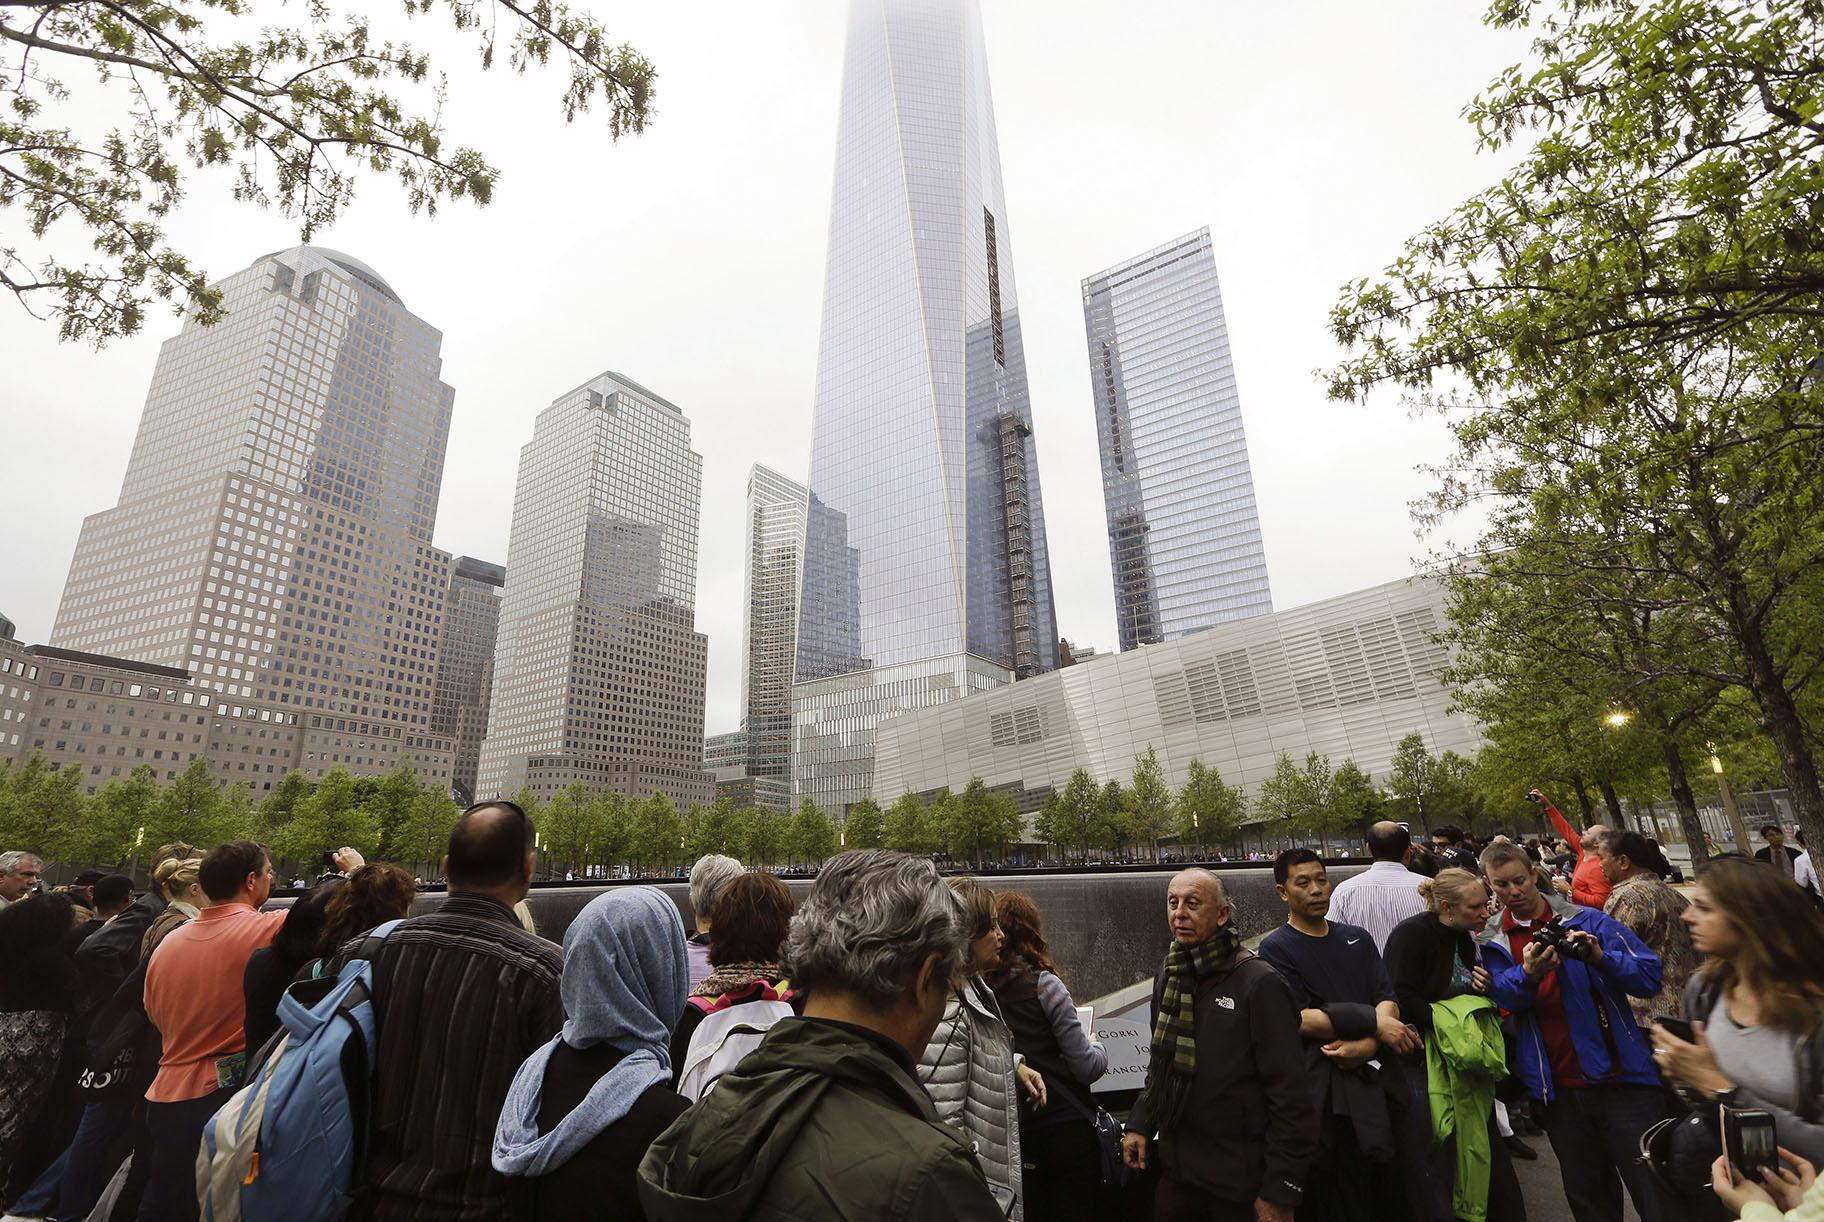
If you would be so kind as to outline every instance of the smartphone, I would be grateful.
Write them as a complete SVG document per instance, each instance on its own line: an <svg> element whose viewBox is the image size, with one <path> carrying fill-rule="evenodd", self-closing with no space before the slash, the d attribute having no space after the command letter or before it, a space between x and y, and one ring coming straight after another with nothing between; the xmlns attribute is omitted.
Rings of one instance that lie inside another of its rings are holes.
<svg viewBox="0 0 1824 1222"><path fill-rule="evenodd" d="M322 866L327 870L335 870L334 851L330 850L324 850L321 855Z"/></svg>
<svg viewBox="0 0 1824 1222"><path fill-rule="evenodd" d="M1654 1020L1654 1024L1664 1029L1672 1035L1685 1042L1696 1044L1695 1032L1690 1022L1682 1019L1667 1017L1662 1017Z"/></svg>
<svg viewBox="0 0 1824 1222"><path fill-rule="evenodd" d="M1758 1182L1763 1170L1777 1170L1779 1162L1775 1118L1766 1111L1722 1106L1719 1110L1725 1150L1732 1165L1748 1182Z"/></svg>

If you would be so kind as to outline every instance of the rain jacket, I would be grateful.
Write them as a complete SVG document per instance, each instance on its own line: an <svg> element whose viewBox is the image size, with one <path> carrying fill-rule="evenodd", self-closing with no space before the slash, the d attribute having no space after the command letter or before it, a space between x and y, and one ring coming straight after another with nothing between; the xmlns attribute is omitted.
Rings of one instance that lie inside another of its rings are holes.
<svg viewBox="0 0 1824 1222"><path fill-rule="evenodd" d="M1453 1209L1456 1217L1467 1222L1485 1222L1492 1157L1487 1121L1494 1101L1496 1084L1507 1076L1504 1044L1496 1006L1485 997L1468 993L1430 1004L1431 1032L1424 1045L1432 1131L1440 1144L1454 1136L1455 1172L1453 1182Z"/></svg>
<svg viewBox="0 0 1824 1222"><path fill-rule="evenodd" d="M1562 1003L1582 1075L1589 1085L1624 1083L1660 1086L1649 1041L1636 1024L1628 997L1654 997L1662 985L1660 959L1627 927L1601 912L1571 904L1553 895L1544 897L1567 929L1590 933L1600 941L1604 954L1594 965L1567 959L1558 966ZM1491 977L1488 997L1504 1010L1514 1013L1518 1026L1516 1074L1530 1097L1548 1102L1557 1094L1545 1042L1532 1011L1538 987L1512 955L1499 911L1477 937L1483 965Z"/></svg>
<svg viewBox="0 0 1824 1222"><path fill-rule="evenodd" d="M782 1018L741 1064L718 1080L717 1089L678 1120L651 1146L640 1168L640 1194L648 1222L782 1222L813 1218L829 1222L993 1222L1002 1215L966 1142L940 1121L906 1058L896 1057L883 1038L856 1026L820 1019Z"/></svg>

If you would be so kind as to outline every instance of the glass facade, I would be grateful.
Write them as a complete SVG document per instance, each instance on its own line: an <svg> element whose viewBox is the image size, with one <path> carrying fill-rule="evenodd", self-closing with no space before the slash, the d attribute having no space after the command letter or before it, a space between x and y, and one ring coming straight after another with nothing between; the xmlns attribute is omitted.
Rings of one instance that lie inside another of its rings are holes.
<svg viewBox="0 0 1824 1222"><path fill-rule="evenodd" d="M521 451L507 568L513 575L503 598L494 667L494 693L475 786L478 797L510 795L527 786L547 797L575 782L635 795L661 790L682 808L714 800L714 784L702 767L707 640L693 628L702 459L690 447L689 423L679 408L621 375L609 372L560 397L537 418L533 438Z"/></svg>
<svg viewBox="0 0 1824 1222"><path fill-rule="evenodd" d="M465 556L454 561L445 607L433 704L432 731L452 738L454 756L452 790L465 807L473 800L481 742L486 733L500 610L500 592L506 581L505 567Z"/></svg>
<svg viewBox="0 0 1824 1222"><path fill-rule="evenodd" d="M1084 280L1083 299L1121 649L1171 639L1229 620L1271 613L1272 603L1244 430L1209 231L1205 228Z"/></svg>
<svg viewBox="0 0 1824 1222"><path fill-rule="evenodd" d="M794 672L799 597L802 586L808 493L804 486L758 463L750 470L747 501L747 540L744 588L747 596L742 637L742 724L747 746L747 774L785 781L788 794L791 771L791 689Z"/></svg>
<svg viewBox="0 0 1824 1222"><path fill-rule="evenodd" d="M432 728L432 698L450 556L431 546L454 392L441 378L441 333L411 312L373 268L336 250L302 245L266 256L221 284L227 316L213 328L189 322L161 348L117 506L85 520L53 631L51 644L185 669L216 696L209 758L219 777L263 791L294 766L314 777L340 765L358 774L384 772L406 756L429 778L450 779L450 740Z"/></svg>
<svg viewBox="0 0 1824 1222"><path fill-rule="evenodd" d="M885 668L942 682L966 673L1025 677L1057 666L1057 638L1011 249L980 19L975 0L854 0L848 30L816 388L804 583L799 616L796 679L817 690L793 695L795 784L830 810L840 810L871 773L872 722L851 704L839 719L819 703L829 680L885 692L901 682L877 684L857 673Z"/></svg>

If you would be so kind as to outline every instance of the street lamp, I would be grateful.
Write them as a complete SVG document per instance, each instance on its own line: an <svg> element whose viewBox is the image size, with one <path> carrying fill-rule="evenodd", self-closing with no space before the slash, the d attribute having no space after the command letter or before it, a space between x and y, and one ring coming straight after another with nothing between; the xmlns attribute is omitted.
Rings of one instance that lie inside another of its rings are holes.
<svg viewBox="0 0 1824 1222"><path fill-rule="evenodd" d="M1617 729L1625 727L1632 719L1632 714L1624 710L1617 709L1607 714L1603 719L1606 724L1612 728Z"/></svg>
<svg viewBox="0 0 1824 1222"><path fill-rule="evenodd" d="M1738 804L1724 772L1724 767L1714 742L1706 742L1706 748L1711 752L1710 761L1717 784L1720 797L1735 839L1735 851L1744 856L1750 854L1748 833Z"/></svg>

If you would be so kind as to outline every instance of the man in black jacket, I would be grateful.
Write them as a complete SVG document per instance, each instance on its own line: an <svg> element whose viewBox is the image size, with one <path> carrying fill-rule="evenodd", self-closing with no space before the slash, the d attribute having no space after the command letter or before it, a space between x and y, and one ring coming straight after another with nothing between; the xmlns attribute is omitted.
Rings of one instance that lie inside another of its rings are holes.
<svg viewBox="0 0 1824 1222"><path fill-rule="evenodd" d="M1770 824L1759 829L1767 845L1755 853L1755 858L1774 867L1789 879L1794 878L1797 860L1802 854L1799 850L1786 844L1784 830L1777 824Z"/></svg>
<svg viewBox="0 0 1824 1222"><path fill-rule="evenodd" d="M1303 1196L1306 1173L1318 1147L1319 1123L1300 1035L1300 1013L1289 988L1267 963L1241 947L1221 880L1208 870L1190 869L1175 876L1167 889L1167 911L1173 942L1154 984L1151 1060L1146 1085L1127 1122L1122 1155L1130 1168L1144 1169L1156 1154L1163 1172L1155 1197L1156 1222L1290 1222Z"/></svg>

